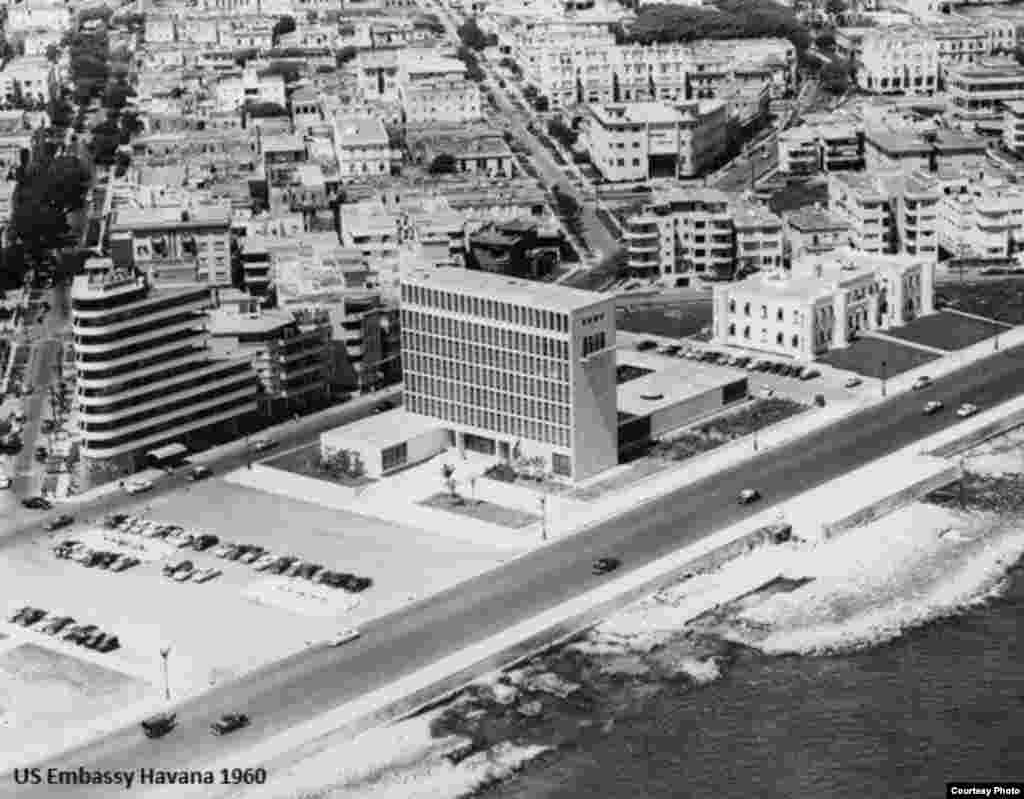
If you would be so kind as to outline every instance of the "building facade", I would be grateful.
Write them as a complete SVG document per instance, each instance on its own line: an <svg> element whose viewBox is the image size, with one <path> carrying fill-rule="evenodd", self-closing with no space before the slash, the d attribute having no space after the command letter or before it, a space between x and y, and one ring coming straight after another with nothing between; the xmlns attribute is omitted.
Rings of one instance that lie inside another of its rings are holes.
<svg viewBox="0 0 1024 799"><path fill-rule="evenodd" d="M614 299L559 286L534 284L493 274L450 268L440 268L413 272L402 282L402 355L405 384L404 405L409 412L441 420L450 431L451 443L507 461L539 457L552 474L578 482L618 463Z"/></svg>
<svg viewBox="0 0 1024 799"><path fill-rule="evenodd" d="M171 290L156 290L134 268L97 271L74 279L71 300L82 454L85 459L113 461L130 468L142 464L148 451L172 442L192 447L206 447L217 430L228 430L257 411L258 382L247 358L217 360L211 356L205 327L210 303L210 290L200 286Z"/></svg>

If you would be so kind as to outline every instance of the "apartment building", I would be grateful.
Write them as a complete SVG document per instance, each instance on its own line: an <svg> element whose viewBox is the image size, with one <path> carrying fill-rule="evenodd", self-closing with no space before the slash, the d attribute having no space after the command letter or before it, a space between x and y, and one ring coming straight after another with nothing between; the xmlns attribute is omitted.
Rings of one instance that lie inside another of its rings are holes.
<svg viewBox="0 0 1024 799"><path fill-rule="evenodd" d="M940 243L945 250L959 258L1006 259L1024 243L1024 189L1018 184L982 174L952 171L938 176L942 194L938 209L940 220Z"/></svg>
<svg viewBox="0 0 1024 799"><path fill-rule="evenodd" d="M406 123L410 125L444 123L462 124L478 120L482 117L481 93L477 84L467 78L465 65L459 59L438 57L411 60L401 66L398 83L398 91Z"/></svg>
<svg viewBox="0 0 1024 799"><path fill-rule="evenodd" d="M142 465L149 451L172 442L196 448L207 446L214 434L231 429L257 411L258 382L247 358L216 359L208 346L206 327L210 302L210 289L196 285L178 289L154 289L145 276L130 268L93 271L74 279L71 302L82 455L84 459L111 461L124 469Z"/></svg>
<svg viewBox="0 0 1024 799"><path fill-rule="evenodd" d="M903 255L881 255L838 250L826 254L806 256L795 260L790 271L781 269L757 274L737 282L714 286L713 329L716 342L809 362L830 349L848 346L861 331L889 329L933 312L934 262Z"/></svg>
<svg viewBox="0 0 1024 799"><path fill-rule="evenodd" d="M1006 104L1024 100L1024 67L1009 59L990 58L947 68L945 82L952 113L962 119L1000 118Z"/></svg>
<svg viewBox="0 0 1024 799"><path fill-rule="evenodd" d="M765 206L753 202L733 201L731 204L733 229L735 241L735 265L737 270L745 270L750 268L769 269L781 266L784 260L784 236L782 219Z"/></svg>
<svg viewBox="0 0 1024 799"><path fill-rule="evenodd" d="M110 227L110 253L118 267L136 267L143 272L151 272L171 263L181 263L193 267L195 281L211 285L231 285L231 247L230 232L232 213L229 205L198 205L186 207L121 208L113 212Z"/></svg>
<svg viewBox="0 0 1024 799"><path fill-rule="evenodd" d="M23 98L44 102L49 101L57 87L58 80L55 66L44 56L32 57L22 56L9 59L0 70L0 97L9 97L19 93Z"/></svg>
<svg viewBox="0 0 1024 799"><path fill-rule="evenodd" d="M939 22L932 22L923 26L924 30L932 36L936 42L940 69L943 73L951 67L977 62L991 53L991 33L984 25L974 25L965 20L948 20Z"/></svg>
<svg viewBox="0 0 1024 799"><path fill-rule="evenodd" d="M584 136L592 163L608 181L641 181L656 177L693 177L702 174L714 166L723 156L727 145L727 110L721 102L709 100L668 103L657 102L596 106L590 107Z"/></svg>
<svg viewBox="0 0 1024 799"><path fill-rule="evenodd" d="M784 230L785 244L790 260L800 259L808 255L818 255L834 251L848 244L849 239L850 225L845 220L816 205L812 207L805 207L784 214Z"/></svg>
<svg viewBox="0 0 1024 799"><path fill-rule="evenodd" d="M260 381L261 391L259 398L260 409L265 417L274 418L304 410L328 399L330 394L331 338L331 324L325 313L297 317L285 310L261 310L259 299L233 289L218 292L216 309L210 313L209 324L211 351L219 358L247 358Z"/></svg>
<svg viewBox="0 0 1024 799"><path fill-rule="evenodd" d="M225 76L216 84L215 93L217 107L225 112L243 108L246 104L259 103L272 103L286 108L286 97L284 77L280 74L270 74L260 73L256 68L245 68L241 76Z"/></svg>
<svg viewBox="0 0 1024 799"><path fill-rule="evenodd" d="M1003 104L1004 111L1003 118L1003 133L1002 140L1005 147L1018 154L1024 152L1024 100L1007 102Z"/></svg>
<svg viewBox="0 0 1024 799"><path fill-rule="evenodd" d="M413 271L401 285L402 362L405 382L404 405L409 412L439 420L448 431L450 444L508 461L539 457L551 473L577 482L618 464L614 298L554 285L531 283L498 275L452 268Z"/></svg>
<svg viewBox="0 0 1024 799"><path fill-rule="evenodd" d="M934 180L920 172L906 176L901 171L885 174L870 173L833 175L829 176L829 211L849 224L849 242L860 251L879 254L902 253L938 259L938 207L940 193Z"/></svg>
<svg viewBox="0 0 1024 799"><path fill-rule="evenodd" d="M939 77L939 59L938 44L932 36L916 26L892 26L883 28L871 28L864 32L860 42L860 49L856 64L856 79L859 87L868 92L884 94L932 94L937 90Z"/></svg>
<svg viewBox="0 0 1024 799"><path fill-rule="evenodd" d="M835 119L805 119L804 124L780 132L777 138L779 172L789 175L806 175L826 172L861 169L864 165L864 126L862 122L832 114Z"/></svg>
<svg viewBox="0 0 1024 799"><path fill-rule="evenodd" d="M380 118L339 116L334 121L334 142L340 179L345 182L388 176L401 165L401 152L392 148L387 132Z"/></svg>

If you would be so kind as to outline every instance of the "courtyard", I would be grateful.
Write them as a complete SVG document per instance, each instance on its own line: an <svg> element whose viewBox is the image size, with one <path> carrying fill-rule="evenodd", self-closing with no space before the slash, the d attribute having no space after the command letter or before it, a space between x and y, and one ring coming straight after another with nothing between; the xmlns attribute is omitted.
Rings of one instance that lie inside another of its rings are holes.
<svg viewBox="0 0 1024 799"><path fill-rule="evenodd" d="M910 346L876 338L864 337L855 341L847 348L830 350L826 355L820 356L817 360L838 369L853 372L865 377L880 379L884 377L890 378L937 360L939 356L933 353Z"/></svg>
<svg viewBox="0 0 1024 799"><path fill-rule="evenodd" d="M974 345L1008 329L1007 325L992 321L949 311L940 311L917 319L904 326L890 329L885 331L887 335L907 341L949 351L959 350Z"/></svg>

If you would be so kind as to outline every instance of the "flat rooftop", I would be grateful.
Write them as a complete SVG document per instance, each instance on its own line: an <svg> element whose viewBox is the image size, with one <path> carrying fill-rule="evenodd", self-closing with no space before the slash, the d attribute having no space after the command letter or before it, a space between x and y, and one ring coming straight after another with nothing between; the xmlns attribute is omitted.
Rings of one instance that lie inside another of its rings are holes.
<svg viewBox="0 0 1024 799"><path fill-rule="evenodd" d="M440 420L408 412L403 408L397 408L390 411L371 415L321 434L321 439L349 442L359 442L380 448L384 448L411 440L419 436L445 426Z"/></svg>
<svg viewBox="0 0 1024 799"><path fill-rule="evenodd" d="M505 301L553 311L566 312L606 303L614 304L614 298L601 294L554 284L532 282L497 274L455 267L438 267L430 269L413 269L403 278L403 282L424 287L440 289L468 295L499 299Z"/></svg>
<svg viewBox="0 0 1024 799"><path fill-rule="evenodd" d="M629 345L622 345L617 352L617 365L630 365L656 371L617 385L617 411L639 416L646 416L707 392L721 389L746 378L744 374L719 367L712 367L686 359L671 360L667 357L638 352Z"/></svg>

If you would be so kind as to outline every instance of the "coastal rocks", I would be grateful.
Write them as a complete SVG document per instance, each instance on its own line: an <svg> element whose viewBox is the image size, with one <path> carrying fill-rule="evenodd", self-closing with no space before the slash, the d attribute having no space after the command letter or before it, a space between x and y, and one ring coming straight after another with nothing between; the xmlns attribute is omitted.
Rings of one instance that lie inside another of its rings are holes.
<svg viewBox="0 0 1024 799"><path fill-rule="evenodd" d="M513 704L517 699L519 695L519 690L516 686L498 682L490 686L491 693L495 702L505 706Z"/></svg>
<svg viewBox="0 0 1024 799"><path fill-rule="evenodd" d="M570 682L551 672L544 672L539 674L525 676L521 684L523 689L534 692L540 692L566 699L579 691L581 687L579 684Z"/></svg>

